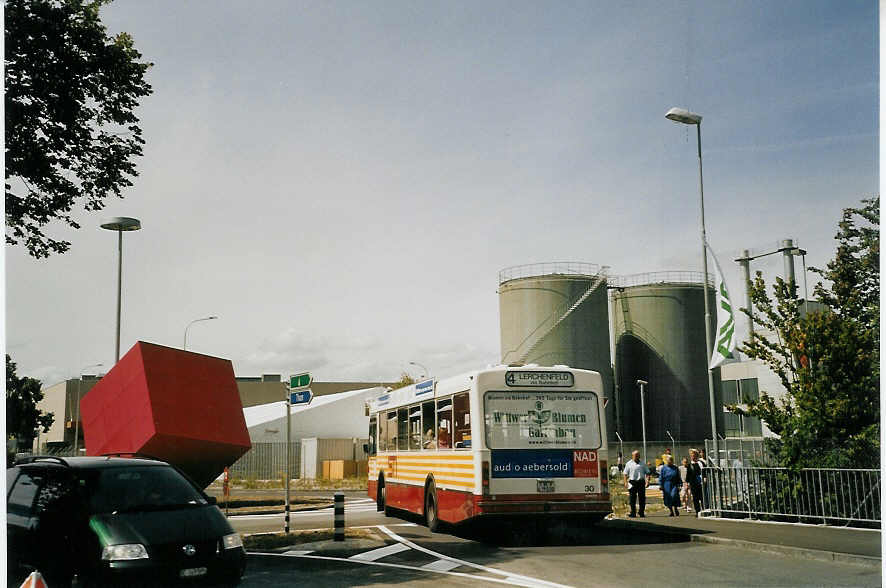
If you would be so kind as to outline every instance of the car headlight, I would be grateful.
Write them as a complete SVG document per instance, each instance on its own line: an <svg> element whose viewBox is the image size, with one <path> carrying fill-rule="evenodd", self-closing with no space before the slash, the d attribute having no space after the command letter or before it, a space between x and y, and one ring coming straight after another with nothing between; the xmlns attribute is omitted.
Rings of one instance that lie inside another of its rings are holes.
<svg viewBox="0 0 886 588"><path fill-rule="evenodd" d="M102 553L102 560L107 561L118 561L129 560L148 559L149 556L145 548L142 544L123 544L119 545L109 545L104 547Z"/></svg>
<svg viewBox="0 0 886 588"><path fill-rule="evenodd" d="M238 533L233 533L223 537L222 542L225 549L243 548L243 543L241 538Z"/></svg>

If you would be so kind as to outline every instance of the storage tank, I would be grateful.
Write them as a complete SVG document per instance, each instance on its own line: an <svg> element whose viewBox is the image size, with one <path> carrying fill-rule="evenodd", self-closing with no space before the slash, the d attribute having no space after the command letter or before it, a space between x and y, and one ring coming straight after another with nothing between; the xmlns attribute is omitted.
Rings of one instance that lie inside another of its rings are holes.
<svg viewBox="0 0 886 588"><path fill-rule="evenodd" d="M514 266L502 270L499 275L500 324L502 363L534 363L545 366L560 364L601 372L604 384L604 396L611 400L613 396L607 293L607 267L584 262L553 262ZM614 428L614 410L611 402L606 405L607 424L610 436Z"/></svg>
<svg viewBox="0 0 886 588"><path fill-rule="evenodd" d="M616 427L623 439L635 441L642 439L640 392L637 380L645 380L646 436L648 440L669 440L668 432L677 440L697 441L712 437L705 345L702 272L654 272L611 279L611 293L615 365ZM713 280L709 275L710 325L713 333L716 321ZM719 369L715 369L714 385L716 407L720 404ZM717 411L717 429L722 432L722 411Z"/></svg>

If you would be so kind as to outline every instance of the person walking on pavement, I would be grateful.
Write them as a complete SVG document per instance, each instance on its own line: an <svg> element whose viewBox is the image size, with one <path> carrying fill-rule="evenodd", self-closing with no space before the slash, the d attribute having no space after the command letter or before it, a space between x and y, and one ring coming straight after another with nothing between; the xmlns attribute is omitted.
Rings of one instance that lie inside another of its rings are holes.
<svg viewBox="0 0 886 588"><path fill-rule="evenodd" d="M636 450L632 452L632 459L625 465L623 475L624 473L625 486L629 492L630 513L628 517L633 518L637 516L637 503L639 500L639 517L645 518L645 509L646 499L645 490L648 486L650 481L650 470L648 466L640 461L640 452Z"/></svg>
<svg viewBox="0 0 886 588"><path fill-rule="evenodd" d="M702 497L702 467L699 461L699 452L695 449L690 449L690 461L687 467L687 477L689 481L692 498L696 516L697 517L701 509Z"/></svg>
<svg viewBox="0 0 886 588"><path fill-rule="evenodd" d="M690 488L690 484L688 480L688 471L689 459L685 457L682 460L682 465L678 468L680 472L682 481L682 486L680 498L686 512L690 512L690 499L691 493Z"/></svg>
<svg viewBox="0 0 886 588"><path fill-rule="evenodd" d="M679 516L680 496L680 492L682 485L682 480L679 470L674 464L674 459L672 455L667 455L659 474L659 481L665 506L669 508L669 516Z"/></svg>

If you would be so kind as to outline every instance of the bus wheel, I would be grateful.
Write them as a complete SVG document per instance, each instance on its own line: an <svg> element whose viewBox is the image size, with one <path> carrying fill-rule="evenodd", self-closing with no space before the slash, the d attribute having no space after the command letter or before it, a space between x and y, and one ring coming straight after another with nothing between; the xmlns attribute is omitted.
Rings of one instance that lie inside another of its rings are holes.
<svg viewBox="0 0 886 588"><path fill-rule="evenodd" d="M384 482L384 478L380 478L378 483L376 500L377 506L377 512L386 511L386 494Z"/></svg>
<svg viewBox="0 0 886 588"><path fill-rule="evenodd" d="M425 513L426 523L430 532L437 532L439 528L438 505L436 492L434 483L432 480L426 488L425 497Z"/></svg>

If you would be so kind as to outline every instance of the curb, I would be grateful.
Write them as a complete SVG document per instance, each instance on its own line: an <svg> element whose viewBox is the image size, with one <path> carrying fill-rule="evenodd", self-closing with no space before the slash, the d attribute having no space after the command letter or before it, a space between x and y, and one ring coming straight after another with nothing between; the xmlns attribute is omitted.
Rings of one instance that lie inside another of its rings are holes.
<svg viewBox="0 0 886 588"><path fill-rule="evenodd" d="M716 536L712 534L690 533L671 527L667 528L663 525L658 525L654 528L650 528L649 523L630 520L612 519L615 524L610 526L632 529L654 534L670 536L681 536L692 542L717 544L800 559L823 561L837 563L845 563L880 569L882 565L881 558L870 556L773 544L762 543Z"/></svg>
<svg viewBox="0 0 886 588"><path fill-rule="evenodd" d="M876 557L804 548L772 544L768 544L699 534L690 534L690 540L694 542L718 544L769 553L787 556L800 559L807 559L840 563L847 563L880 569L883 561Z"/></svg>
<svg viewBox="0 0 886 588"><path fill-rule="evenodd" d="M284 514L284 505L282 504L273 508L269 507L268 509L259 511L254 511L242 513L232 512L227 516L245 516L271 514ZM294 514L299 512L316 511L334 507L332 502L328 504L319 505L296 509L290 509L290 513ZM217 504L223 513L225 509L222 505Z"/></svg>

